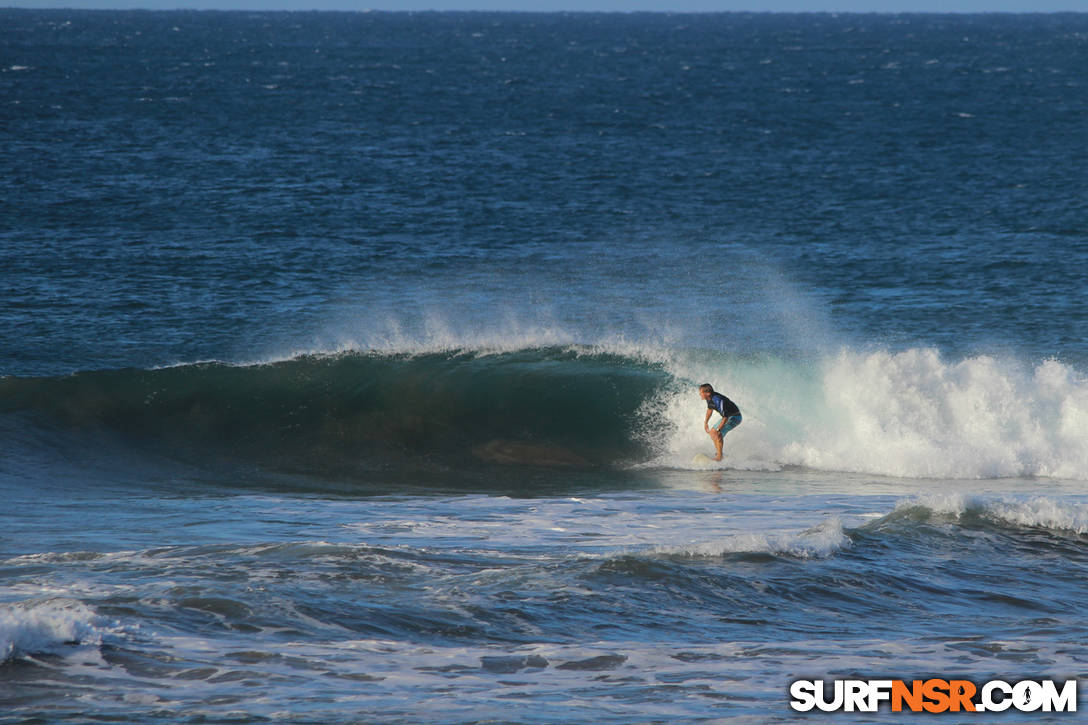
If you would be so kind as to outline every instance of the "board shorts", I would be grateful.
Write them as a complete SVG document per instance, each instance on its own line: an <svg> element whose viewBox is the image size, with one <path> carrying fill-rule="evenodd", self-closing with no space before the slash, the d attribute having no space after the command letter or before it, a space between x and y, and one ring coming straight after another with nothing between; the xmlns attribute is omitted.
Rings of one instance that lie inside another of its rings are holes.
<svg viewBox="0 0 1088 725"><path fill-rule="evenodd" d="M723 420L716 429L720 432L723 437L727 433L742 423L742 415L739 413Z"/></svg>

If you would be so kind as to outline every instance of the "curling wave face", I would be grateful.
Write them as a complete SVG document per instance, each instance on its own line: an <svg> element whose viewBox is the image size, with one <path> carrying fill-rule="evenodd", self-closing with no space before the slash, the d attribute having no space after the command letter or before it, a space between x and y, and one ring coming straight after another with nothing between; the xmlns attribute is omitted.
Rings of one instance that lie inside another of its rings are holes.
<svg viewBox="0 0 1088 725"><path fill-rule="evenodd" d="M304 356L277 362L244 366L213 362L157 369L86 372L64 377L0 379L0 412L23 415L38 424L61 425L77 431L119 433L126 443L145 446L191 461L210 456L252 462L274 469L342 473L394 466L420 467L483 463L559 466L595 466L648 458L647 445L618 421L637 422L636 412L668 379L660 366L582 349L539 348L495 354L448 352L411 355L346 353L329 356Z"/></svg>
<svg viewBox="0 0 1088 725"><path fill-rule="evenodd" d="M710 380L741 405L746 422L727 437L727 464L734 468L774 471L786 466L912 478L1050 477L1088 480L1088 381L1073 367L1052 359L1033 366L986 356L950 362L930 348L894 352L845 350L813 360L731 356L691 349L630 350L577 346L528 347L507 351L355 352L303 356L261 364L199 363L159 369L86 372L64 377L0 379L0 412L35 425L61 425L74 434L106 431L124 442L190 461L241 461L269 469L349 477L367 471L426 470L443 471L484 466L689 468L696 452L710 450L694 385Z"/></svg>

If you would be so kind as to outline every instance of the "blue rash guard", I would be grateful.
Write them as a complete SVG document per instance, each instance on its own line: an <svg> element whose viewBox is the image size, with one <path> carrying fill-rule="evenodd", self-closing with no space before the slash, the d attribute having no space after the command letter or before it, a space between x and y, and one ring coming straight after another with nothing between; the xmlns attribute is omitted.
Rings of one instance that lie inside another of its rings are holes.
<svg viewBox="0 0 1088 725"><path fill-rule="evenodd" d="M732 416L740 414L740 410L736 404L728 398L720 393L714 392L707 402L707 407L718 412L723 418L727 419Z"/></svg>
<svg viewBox="0 0 1088 725"><path fill-rule="evenodd" d="M742 417L738 406L728 398L720 393L714 392L707 401L707 408L716 411L722 416L722 421L717 428L723 435L734 428L741 423Z"/></svg>

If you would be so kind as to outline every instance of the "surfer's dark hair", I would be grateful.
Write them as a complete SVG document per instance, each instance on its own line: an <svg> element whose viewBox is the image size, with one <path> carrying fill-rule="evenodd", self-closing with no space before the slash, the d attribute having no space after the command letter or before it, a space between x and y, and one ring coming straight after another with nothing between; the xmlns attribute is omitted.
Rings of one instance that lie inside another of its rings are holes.
<svg viewBox="0 0 1088 725"><path fill-rule="evenodd" d="M703 383L699 387L700 392L708 392L713 393L715 392L711 384L707 383Z"/></svg>

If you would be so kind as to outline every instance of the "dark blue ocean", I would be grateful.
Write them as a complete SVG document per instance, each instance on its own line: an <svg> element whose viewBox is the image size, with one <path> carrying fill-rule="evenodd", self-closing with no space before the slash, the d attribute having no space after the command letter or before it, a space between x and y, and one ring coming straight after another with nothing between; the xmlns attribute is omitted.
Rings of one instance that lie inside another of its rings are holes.
<svg viewBox="0 0 1088 725"><path fill-rule="evenodd" d="M0 720L15 722L780 722L794 719L787 690L795 678L1088 679L1088 15L902 15L115 12L7 10L0 17ZM696 386L707 381L738 403L745 421L726 437L722 464L695 460L713 452ZM884 722L913 717L887 712L821 719ZM1076 716L1032 713L1033 721L1072 722ZM1014 723L1028 714L975 717Z"/></svg>

